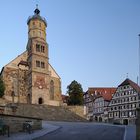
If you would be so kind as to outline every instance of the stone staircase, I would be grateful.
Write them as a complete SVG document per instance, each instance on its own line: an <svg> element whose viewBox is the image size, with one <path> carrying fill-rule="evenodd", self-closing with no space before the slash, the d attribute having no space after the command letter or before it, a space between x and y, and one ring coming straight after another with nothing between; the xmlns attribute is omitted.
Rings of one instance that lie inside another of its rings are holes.
<svg viewBox="0 0 140 140"><path fill-rule="evenodd" d="M41 105L37 105L21 104L17 104L18 107L15 115L25 116L32 117L42 118L43 120L52 121L86 121L86 119L84 115L83 114L84 111L83 106L57 106Z"/></svg>

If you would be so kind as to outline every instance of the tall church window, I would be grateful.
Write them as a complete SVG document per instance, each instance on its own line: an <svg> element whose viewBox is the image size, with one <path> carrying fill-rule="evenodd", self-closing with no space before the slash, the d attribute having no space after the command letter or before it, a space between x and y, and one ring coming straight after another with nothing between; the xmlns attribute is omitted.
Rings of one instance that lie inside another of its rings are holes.
<svg viewBox="0 0 140 140"><path fill-rule="evenodd" d="M54 100L54 82L55 81L51 80L50 85L50 100Z"/></svg>
<svg viewBox="0 0 140 140"><path fill-rule="evenodd" d="M46 68L45 67L45 62L41 62L37 60L36 61L36 67Z"/></svg>
<svg viewBox="0 0 140 140"><path fill-rule="evenodd" d="M45 52L45 47L43 46L41 46L41 52L45 53L43 52Z"/></svg>
<svg viewBox="0 0 140 140"><path fill-rule="evenodd" d="M44 53L45 51L45 46L38 44L36 44L36 52L40 52Z"/></svg>
<svg viewBox="0 0 140 140"><path fill-rule="evenodd" d="M43 62L41 62L41 68L45 68L45 63Z"/></svg>
<svg viewBox="0 0 140 140"><path fill-rule="evenodd" d="M40 45L38 44L36 44L36 51L39 52L40 52Z"/></svg>
<svg viewBox="0 0 140 140"><path fill-rule="evenodd" d="M40 67L40 61L36 61L36 67Z"/></svg>

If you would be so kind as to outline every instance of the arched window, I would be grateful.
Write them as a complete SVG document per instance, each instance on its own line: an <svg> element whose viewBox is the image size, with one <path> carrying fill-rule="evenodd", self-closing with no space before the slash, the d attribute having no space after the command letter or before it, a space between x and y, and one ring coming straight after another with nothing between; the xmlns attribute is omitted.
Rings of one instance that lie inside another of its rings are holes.
<svg viewBox="0 0 140 140"><path fill-rule="evenodd" d="M35 22L33 22L33 27L35 24Z"/></svg>
<svg viewBox="0 0 140 140"><path fill-rule="evenodd" d="M38 104L43 104L43 99L40 97L38 100Z"/></svg>
<svg viewBox="0 0 140 140"><path fill-rule="evenodd" d="M51 80L50 85L50 99L53 100L54 100L54 82L55 81Z"/></svg>

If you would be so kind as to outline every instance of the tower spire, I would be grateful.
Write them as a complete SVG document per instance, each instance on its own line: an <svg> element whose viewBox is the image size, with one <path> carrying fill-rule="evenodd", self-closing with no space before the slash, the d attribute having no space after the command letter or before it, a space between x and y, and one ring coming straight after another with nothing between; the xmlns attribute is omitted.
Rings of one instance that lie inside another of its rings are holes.
<svg viewBox="0 0 140 140"><path fill-rule="evenodd" d="M38 4L36 4L36 9L38 9Z"/></svg>
<svg viewBox="0 0 140 140"><path fill-rule="evenodd" d="M128 80L128 74L127 72L126 77Z"/></svg>
<svg viewBox="0 0 140 140"><path fill-rule="evenodd" d="M40 14L40 10L38 8L38 4L36 4L36 9L34 11L35 14L38 15Z"/></svg>

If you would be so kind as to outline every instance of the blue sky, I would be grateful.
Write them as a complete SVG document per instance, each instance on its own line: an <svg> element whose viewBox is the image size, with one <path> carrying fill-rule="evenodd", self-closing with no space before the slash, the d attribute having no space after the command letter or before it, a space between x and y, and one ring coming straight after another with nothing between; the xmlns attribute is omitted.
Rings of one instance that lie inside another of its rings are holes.
<svg viewBox="0 0 140 140"><path fill-rule="evenodd" d="M23 52L26 48L28 38L27 18L32 15L37 3L41 12L41 16L45 17L48 23L47 32L47 41L49 45L49 60L52 65L60 76L62 83L62 91L64 95L66 92L66 88L73 80L77 80L82 86L85 92L90 87L110 87L117 86L126 78L127 72L130 79L136 82L138 74L138 52L139 42L138 35L140 32L140 0L23 0L25 1L17 0L0 0L0 18L1 16L0 25L0 69L10 61Z"/></svg>

